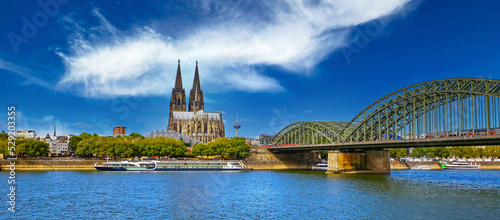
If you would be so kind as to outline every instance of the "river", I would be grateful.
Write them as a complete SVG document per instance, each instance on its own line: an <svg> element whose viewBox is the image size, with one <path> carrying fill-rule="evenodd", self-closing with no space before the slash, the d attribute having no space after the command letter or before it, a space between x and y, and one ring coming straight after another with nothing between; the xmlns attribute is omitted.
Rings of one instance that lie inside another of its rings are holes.
<svg viewBox="0 0 500 220"><path fill-rule="evenodd" d="M3 201L4 210L1 215L21 219L83 218L140 219L261 219L265 218L294 219L459 219L469 218L496 219L500 216L500 171L485 170L475 171L431 171L413 170L393 171L388 175L352 174L328 174L318 171L286 171L201 172L118 172L74 171L16 172L16 214L7 211L8 205ZM7 180L9 175L6 171L0 173L0 178L4 183L4 201L8 200Z"/></svg>

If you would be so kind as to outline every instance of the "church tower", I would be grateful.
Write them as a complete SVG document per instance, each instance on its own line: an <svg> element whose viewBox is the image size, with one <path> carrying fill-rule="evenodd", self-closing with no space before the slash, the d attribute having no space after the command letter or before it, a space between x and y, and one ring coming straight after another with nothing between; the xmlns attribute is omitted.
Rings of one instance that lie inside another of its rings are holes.
<svg viewBox="0 0 500 220"><path fill-rule="evenodd" d="M186 106L185 91L182 86L182 82L180 66L180 60L177 71L175 87L172 91L172 97L170 105L170 112L168 130L177 132L177 133L205 143L225 136L224 122L222 118L222 112L205 112L203 92L201 89L198 66L198 62L196 61L195 73L194 77L193 86L190 92L188 111L186 111Z"/></svg>
<svg viewBox="0 0 500 220"><path fill-rule="evenodd" d="M188 111L194 111L194 112L202 110L204 111L204 105L203 92L201 88L199 77L198 66L198 61L196 61L195 73L194 77L193 86L190 92L189 102Z"/></svg>
<svg viewBox="0 0 500 220"><path fill-rule="evenodd" d="M169 121L168 130L176 130L173 128L177 127L172 124L173 120L173 111L186 111L186 105L185 90L183 89L180 65L180 58L178 61L178 65L176 79L174 89L173 87L172 92L170 106L170 110Z"/></svg>

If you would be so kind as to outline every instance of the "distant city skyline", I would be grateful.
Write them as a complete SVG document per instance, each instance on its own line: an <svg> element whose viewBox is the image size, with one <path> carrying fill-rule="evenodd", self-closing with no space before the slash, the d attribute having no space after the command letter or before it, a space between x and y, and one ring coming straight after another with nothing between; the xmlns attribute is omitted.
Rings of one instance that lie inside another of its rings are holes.
<svg viewBox="0 0 500 220"><path fill-rule="evenodd" d="M177 60L181 60L183 83L190 90L197 59L206 109L210 112L222 111L227 137L235 136L236 111L238 112L239 136L256 137L260 134L275 134L288 124L299 121L349 121L359 112L382 96L409 85L437 79L467 77L499 79L500 31L495 25L500 21L500 2L490 1L477 2L463 1L412 1L406 0L329 2L259 1L232 3L208 1L173 2L91 1L87 2L73 1L64 4L49 0L40 5L37 1L1 2L0 45L1 105L16 105L17 130L34 130L40 135L52 134L55 125L59 134L96 133L100 135L112 135L114 126L125 126L128 134L135 132L142 134L167 129L171 91L175 83ZM1 130L6 130L7 120L0 120Z"/></svg>

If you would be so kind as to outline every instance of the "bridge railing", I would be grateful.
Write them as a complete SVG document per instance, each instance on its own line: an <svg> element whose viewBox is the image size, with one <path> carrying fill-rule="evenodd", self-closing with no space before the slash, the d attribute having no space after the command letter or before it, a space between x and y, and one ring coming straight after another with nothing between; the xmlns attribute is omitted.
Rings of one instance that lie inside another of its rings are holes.
<svg viewBox="0 0 500 220"><path fill-rule="evenodd" d="M280 149L278 148L297 148L310 147L333 146L340 146L338 147L345 146L358 145L362 144L367 145L385 143L420 143L440 141L466 140L475 139L489 139L493 137L499 137L500 139L500 134L496 134L492 135L470 136L444 137L427 138L413 139L409 139L387 140L367 141L357 142L335 143L310 144L303 144L284 146L273 146L268 148Z"/></svg>

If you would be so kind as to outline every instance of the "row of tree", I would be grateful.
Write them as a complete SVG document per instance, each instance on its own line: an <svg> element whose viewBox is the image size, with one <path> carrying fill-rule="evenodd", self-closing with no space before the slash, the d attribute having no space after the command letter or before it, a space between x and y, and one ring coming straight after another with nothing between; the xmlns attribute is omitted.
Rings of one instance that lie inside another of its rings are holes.
<svg viewBox="0 0 500 220"><path fill-rule="evenodd" d="M15 147L15 151L14 151L16 155L39 156L47 156L50 152L49 148L49 144L42 141L30 139L18 139L15 141L15 145L9 145L8 135L5 133L0 133L0 154L4 154L5 156L9 156L11 152L10 152L9 148Z"/></svg>
<svg viewBox="0 0 500 220"><path fill-rule="evenodd" d="M409 156L414 157L424 157L431 158L435 157L446 158L452 157L459 158L500 158L500 146L496 146L476 147L469 146L465 147L440 147L418 148L414 148ZM391 158L401 158L406 157L407 153L406 149L391 149L389 150Z"/></svg>
<svg viewBox="0 0 500 220"><path fill-rule="evenodd" d="M102 137L95 135L91 135L88 133L83 133L80 135L70 137L70 144L76 155L82 157L93 157L91 156L104 157L107 155L111 157L120 157L124 158L138 156L157 156L180 157L211 156L218 156L232 158L244 158L249 155L250 148L247 146L244 138L220 138L208 143L199 143L195 145L190 153L186 152L188 144L181 141L181 140L163 137L149 138L144 138L141 134L133 133L128 136L110 137Z"/></svg>
<svg viewBox="0 0 500 220"><path fill-rule="evenodd" d="M219 138L212 142L204 143L197 143L193 148L191 154L195 156L219 156L223 157L230 158L242 159L248 156L250 151L250 147L246 143L245 139L241 137L236 137L230 138L222 137L224 138Z"/></svg>
<svg viewBox="0 0 500 220"><path fill-rule="evenodd" d="M125 158L139 156L157 156L180 157L211 156L219 156L229 158L244 158L249 155L250 148L246 143L245 138L220 138L208 143L199 143L195 145L190 153L186 152L187 148L189 144L177 139L163 137L149 138L144 138L141 134L133 133L127 136L111 137L103 137L96 134L91 135L85 132L79 135L75 135L70 138L70 146L77 156L84 157L104 157L107 155L110 157L120 157ZM50 152L48 143L41 141L30 139L18 139L16 142L16 148L15 153L19 155L36 156L47 156ZM0 134L0 154L9 155L7 134Z"/></svg>
<svg viewBox="0 0 500 220"><path fill-rule="evenodd" d="M138 156L157 156L180 157L185 156L186 150L186 144L180 140L176 139L162 137L150 138L146 139L130 137L131 136L115 137L96 137L92 136L92 137L84 139L79 142L75 151L75 155L82 157L93 157L91 156L104 157L107 155L110 157L115 157L115 156L124 158Z"/></svg>

